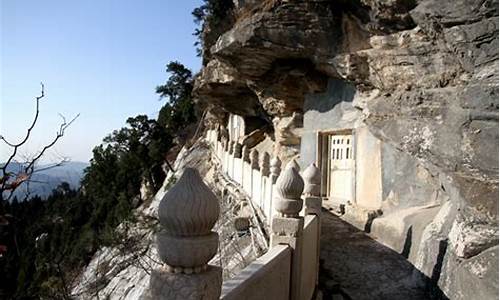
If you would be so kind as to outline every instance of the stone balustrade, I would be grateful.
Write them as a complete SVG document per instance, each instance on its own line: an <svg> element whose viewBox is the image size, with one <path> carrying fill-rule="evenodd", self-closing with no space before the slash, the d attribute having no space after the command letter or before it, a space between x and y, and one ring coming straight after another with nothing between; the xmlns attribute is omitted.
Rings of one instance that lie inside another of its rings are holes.
<svg viewBox="0 0 500 300"><path fill-rule="evenodd" d="M229 177L241 185L243 189L262 210L270 220L271 242L268 252L249 265L234 278L222 283L222 271L219 267L207 265L217 252L218 236L212 229L220 214L218 200L204 183L196 170L188 168L160 202L159 217L162 230L157 234L158 252L164 265L160 269L152 271L150 282L150 299L244 299L311 300L316 288L318 275L320 219L321 203L319 196L320 173L316 165L310 165L304 172L304 179L300 174L299 166L296 161L291 161L281 172L281 162L278 157L271 159L268 153L259 153L235 142L222 139L214 129L207 131L206 139L213 148L214 155L218 157L223 170Z"/></svg>
<svg viewBox="0 0 500 300"><path fill-rule="evenodd" d="M254 206L259 208L267 220L269 225L271 224L271 219L273 212L273 194L275 182L281 171L281 162L278 157L271 158L270 154L266 152L259 153L257 149L251 149L237 141L232 141L226 140L218 135L216 130L208 129L206 135L206 140L213 148L213 152L220 162L223 172L240 186L251 199Z"/></svg>

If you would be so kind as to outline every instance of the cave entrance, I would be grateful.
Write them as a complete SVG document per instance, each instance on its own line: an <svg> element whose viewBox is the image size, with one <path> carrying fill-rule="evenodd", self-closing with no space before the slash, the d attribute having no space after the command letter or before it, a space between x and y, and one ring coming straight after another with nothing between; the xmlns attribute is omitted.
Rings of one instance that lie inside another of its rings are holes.
<svg viewBox="0 0 500 300"><path fill-rule="evenodd" d="M319 132L318 137L317 162L320 168L322 174L321 191L322 196L328 199L331 205L344 205L350 203L354 203L355 195L355 148L352 128L343 130L324 132Z"/></svg>

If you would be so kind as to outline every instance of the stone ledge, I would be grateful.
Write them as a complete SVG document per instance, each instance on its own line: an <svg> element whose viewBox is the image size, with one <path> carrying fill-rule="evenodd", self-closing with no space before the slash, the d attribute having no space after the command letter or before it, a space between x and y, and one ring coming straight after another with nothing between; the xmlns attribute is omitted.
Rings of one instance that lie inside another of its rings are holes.
<svg viewBox="0 0 500 300"><path fill-rule="evenodd" d="M377 209L365 209L353 206L345 206L345 214L340 217L347 222L354 226L360 230L370 233L371 229L371 225L374 219L382 215L382 211Z"/></svg>

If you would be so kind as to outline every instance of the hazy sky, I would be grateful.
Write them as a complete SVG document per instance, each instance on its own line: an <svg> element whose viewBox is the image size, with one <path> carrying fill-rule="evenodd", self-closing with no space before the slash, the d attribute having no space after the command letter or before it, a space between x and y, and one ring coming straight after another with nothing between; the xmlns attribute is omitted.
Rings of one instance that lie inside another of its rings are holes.
<svg viewBox="0 0 500 300"><path fill-rule="evenodd" d="M58 0L0 0L0 134L15 142L23 135L34 114L34 97L39 94L41 81L45 84L46 95L41 104L41 114L31 143L22 149L21 153L31 154L53 138L60 122L58 112L69 118L77 114L81 115L54 149L47 157L49 161L58 155L68 156L74 161L89 161L93 147L101 142L102 138L113 130L123 126L127 117L139 114L155 115L163 103L154 92L154 88L166 80L165 65L172 60L178 60L196 72L200 67L200 60L196 55L192 33L195 27L191 12L202 1L172 0L82 0L78 1ZM8 153L6 147L0 147L0 161L4 161Z"/></svg>

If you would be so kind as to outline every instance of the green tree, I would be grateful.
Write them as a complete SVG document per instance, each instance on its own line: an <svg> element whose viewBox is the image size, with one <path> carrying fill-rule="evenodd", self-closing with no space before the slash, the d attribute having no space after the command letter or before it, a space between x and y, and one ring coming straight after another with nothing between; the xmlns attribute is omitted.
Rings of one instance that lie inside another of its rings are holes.
<svg viewBox="0 0 500 300"><path fill-rule="evenodd" d="M150 119L144 115L140 115L126 120L129 126L115 131L104 139L104 142L110 146L114 154L118 156L117 179L120 184L120 188L127 190L128 196L132 196L137 193L143 178L153 187L154 191L158 190L163 182L164 176L162 167L166 153L172 145L172 136L167 132L167 128L155 120Z"/></svg>
<svg viewBox="0 0 500 300"><path fill-rule="evenodd" d="M158 118L158 123L166 128L171 135L175 136L179 129L183 129L188 125L196 121L194 105L192 96L193 84L193 79L192 72L182 64L176 61L168 63L166 69L170 76L165 84L156 87L156 91L160 96L162 98L167 98L167 102L160 110Z"/></svg>

